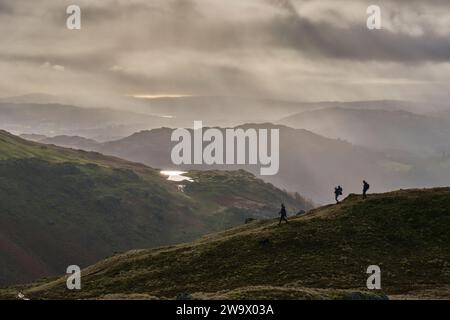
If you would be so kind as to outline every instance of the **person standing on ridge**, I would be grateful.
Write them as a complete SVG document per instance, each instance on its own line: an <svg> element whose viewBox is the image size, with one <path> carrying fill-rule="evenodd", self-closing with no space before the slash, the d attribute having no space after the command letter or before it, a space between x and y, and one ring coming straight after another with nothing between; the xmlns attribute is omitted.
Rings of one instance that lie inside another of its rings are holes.
<svg viewBox="0 0 450 320"><path fill-rule="evenodd" d="M363 199L366 199L367 197L367 195L366 194L370 187L370 186L364 179L363 182Z"/></svg>
<svg viewBox="0 0 450 320"><path fill-rule="evenodd" d="M288 223L287 216L287 212L284 204L281 204L281 209L279 213L281 216L280 218L279 225L281 225L281 223L283 220L287 223Z"/></svg>
<svg viewBox="0 0 450 320"><path fill-rule="evenodd" d="M335 199L337 204L339 204L340 203L338 199L340 195L341 197L343 193L343 189L340 185L336 187L335 188Z"/></svg>

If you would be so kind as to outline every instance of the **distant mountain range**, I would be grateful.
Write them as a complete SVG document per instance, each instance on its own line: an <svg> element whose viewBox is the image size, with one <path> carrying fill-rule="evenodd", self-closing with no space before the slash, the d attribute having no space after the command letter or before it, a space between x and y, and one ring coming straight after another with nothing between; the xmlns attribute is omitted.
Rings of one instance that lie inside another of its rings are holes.
<svg viewBox="0 0 450 320"><path fill-rule="evenodd" d="M232 127L246 123L256 123L275 122L281 119L301 112L332 108L352 108L360 110L399 110L422 113L431 112L440 112L446 108L441 105L402 101L383 100L377 101L331 102L301 102L245 97L204 96L166 97L146 99L131 97L121 97L89 102L72 97L62 97L43 94L30 94L24 96L0 98L0 127L16 134L42 134L48 136L62 135L79 136L104 141L113 140L125 137L135 132L163 127L192 127L194 120L200 120L208 126Z"/></svg>
<svg viewBox="0 0 450 320"><path fill-rule="evenodd" d="M330 101L309 102L295 101L288 101L269 99L245 97L201 96L194 96L192 97L140 99L137 109L143 111L150 111L155 114L164 114L172 116L178 120L175 126L181 126L192 125L192 121L197 120L201 120L208 125L213 126L234 126L248 122L252 123L269 122L273 122L281 118L301 112L329 108L349 108L363 110L372 110L405 111L417 113L437 112L450 108L449 105L427 102L418 102L394 100L352 101L348 102ZM136 99L133 99L129 104L136 105Z"/></svg>
<svg viewBox="0 0 450 320"><path fill-rule="evenodd" d="M303 112L281 119L279 123L295 128L306 129L327 137L342 139L358 145L380 150L391 150L409 152L417 156L427 157L445 154L450 154L450 117L445 119L443 111L436 113L436 116L414 114L406 111L393 110L371 110L344 108L327 108L311 111Z"/></svg>
<svg viewBox="0 0 450 320"><path fill-rule="evenodd" d="M96 140L75 136L71 136L61 135L59 136L51 137L51 138L43 136L31 136L28 140L39 142L46 144L52 144L63 147L74 148L89 151L97 150L102 144ZM27 135L22 135L20 136L26 139Z"/></svg>
<svg viewBox="0 0 450 320"><path fill-rule="evenodd" d="M31 281L44 276L59 274L72 264L86 266L117 251L166 245L192 240L204 234L243 224L248 219L258 219L276 216L281 202L285 203L289 211L308 210L313 206L300 196L284 192L244 171L212 171L202 172L194 171L187 174L193 181L171 182L157 170L138 164L93 152L79 151L27 141L0 130L0 285Z"/></svg>
<svg viewBox="0 0 450 320"><path fill-rule="evenodd" d="M159 127L166 124L168 119L160 117L118 110L93 108L83 108L74 106L58 104L30 104L0 103L0 127L6 130L14 133L27 134L37 134L49 136L58 135L78 135L95 138L99 140L110 140L116 138L125 136L142 129L147 128Z"/></svg>

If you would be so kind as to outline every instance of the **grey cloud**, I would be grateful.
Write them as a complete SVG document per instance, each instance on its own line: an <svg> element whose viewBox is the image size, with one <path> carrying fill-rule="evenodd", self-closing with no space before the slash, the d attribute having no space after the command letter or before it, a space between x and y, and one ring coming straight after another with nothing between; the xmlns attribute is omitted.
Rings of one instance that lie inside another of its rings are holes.
<svg viewBox="0 0 450 320"><path fill-rule="evenodd" d="M420 21L421 35L412 35L397 27L403 23L400 9L404 8L406 18L419 16L424 12L444 12L450 5L445 1L396 1L386 18L395 20L395 24L381 31L370 31L365 28L365 13L360 6L362 1L348 0L340 7L337 2L325 1L254 0L236 1L200 0L138 1L110 0L98 2L83 0L78 1L82 9L82 30L72 32L65 29L65 7L74 1L51 1L47 0L25 1L0 1L0 11L5 17L0 20L0 28L4 30L0 50L0 63L4 79L0 83L0 94L14 90L7 77L14 79L21 90L37 91L30 79L40 79L51 90L72 91L101 83L103 90L112 94L139 92L177 92L199 94L275 95L299 99L314 98L325 92L332 98L351 97L360 94L361 98L381 95L387 99L392 92L372 83L401 83L395 76L402 73L402 83L423 83L424 94L432 94L432 83L450 81L448 73L437 74L438 67L450 61L450 40L437 27L450 26L450 22L441 17L438 25L429 20ZM45 63L64 66L65 72L53 80L40 66ZM323 19L304 15L305 5L313 12L322 11ZM377 81L365 81L367 73L376 74ZM409 71L412 64L419 66L414 74ZM407 96L408 90L403 84L400 92ZM417 92L417 86L411 87L410 92ZM354 18L355 12L361 15L359 20ZM361 84L356 91L354 83Z"/></svg>
<svg viewBox="0 0 450 320"><path fill-rule="evenodd" d="M14 13L13 9L9 4L4 1L0 1L0 15L10 15Z"/></svg>
<svg viewBox="0 0 450 320"><path fill-rule="evenodd" d="M450 39L439 36L433 33L425 34L421 36L414 36L394 33L386 30L368 30L364 25L343 29L324 23L318 24L296 17L274 19L265 26L265 32L271 34L271 41L274 46L281 46L318 55L341 59L377 60L403 62L450 61Z"/></svg>

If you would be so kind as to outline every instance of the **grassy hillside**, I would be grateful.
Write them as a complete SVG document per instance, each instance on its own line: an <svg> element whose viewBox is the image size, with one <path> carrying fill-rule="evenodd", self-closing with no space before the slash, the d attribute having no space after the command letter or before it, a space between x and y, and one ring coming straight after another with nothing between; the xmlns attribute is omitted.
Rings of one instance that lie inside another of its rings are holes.
<svg viewBox="0 0 450 320"><path fill-rule="evenodd" d="M43 276L61 274L69 264L88 265L119 251L165 245L193 240L204 234L243 224L247 218L265 218L276 215L280 201L286 202L291 211L311 207L308 203L257 179L244 171L225 172L192 172L193 182L185 182L184 192L177 187L178 183L170 182L156 170L142 165L99 154L73 150L30 142L1 131L0 136L0 285L32 281Z"/></svg>
<svg viewBox="0 0 450 320"><path fill-rule="evenodd" d="M450 188L424 190L408 190L372 195L366 201L353 194L340 204L319 208L304 216L291 219L289 223L278 226L275 220L260 221L206 237L191 243L148 250L136 250L114 256L85 269L82 274L82 291L67 291L65 287L65 278L44 281L20 288L11 288L0 292L0 297L11 298L20 290L33 299L68 298L121 298L140 299L173 298L180 293L189 293L195 298L349 298L356 295L351 292L366 292L367 266L375 264L382 268L382 290L375 293L397 297L450 297Z"/></svg>

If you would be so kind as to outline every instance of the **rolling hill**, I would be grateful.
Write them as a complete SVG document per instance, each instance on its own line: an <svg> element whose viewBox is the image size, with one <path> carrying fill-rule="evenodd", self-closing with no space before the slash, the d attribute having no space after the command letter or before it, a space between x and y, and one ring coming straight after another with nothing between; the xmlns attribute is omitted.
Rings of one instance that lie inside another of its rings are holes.
<svg viewBox="0 0 450 320"><path fill-rule="evenodd" d="M159 171L142 165L92 152L79 151L27 141L0 130L0 285L31 281L39 277L58 274L71 264L88 265L117 251L158 246L192 240L207 233L242 224L248 218L266 218L277 214L279 204L284 201L291 210L309 209L312 205L299 196L286 193L244 171L222 172L217 171L191 172L187 174L193 181L173 182L161 175Z"/></svg>
<svg viewBox="0 0 450 320"><path fill-rule="evenodd" d="M41 143L54 145L67 148L70 148L87 151L93 151L99 148L101 144L101 142L91 139L79 136L74 136L60 135L49 137L44 135L34 134L21 134L20 137L27 140Z"/></svg>
<svg viewBox="0 0 450 320"><path fill-rule="evenodd" d="M51 144L63 147L70 148L74 148L83 150L88 151L92 151L98 149L100 143L95 140L82 137L74 136L59 135L54 137L44 137L35 141L46 144Z"/></svg>
<svg viewBox="0 0 450 320"><path fill-rule="evenodd" d="M380 150L393 150L411 153L419 157L431 157L450 153L450 122L442 117L437 117L415 114L410 112L398 110L371 110L333 107L299 113L280 120L280 123L295 128L305 129L330 138L345 140L358 145Z"/></svg>
<svg viewBox="0 0 450 320"><path fill-rule="evenodd" d="M392 298L450 298L450 188L402 190L384 194L371 194L365 201L358 195L351 195L339 205L331 205L316 209L304 216L291 218L288 224L278 226L275 220L259 221L215 234L206 236L194 242L146 250L135 250L113 256L82 270L82 288L79 292L66 290L66 277L43 280L29 285L9 288L0 291L0 298L13 299L20 290L30 299L173 299L182 292L196 299L336 299L382 298L385 294ZM381 291L367 292L366 283L367 277L366 270L369 265L378 265L381 269Z"/></svg>

